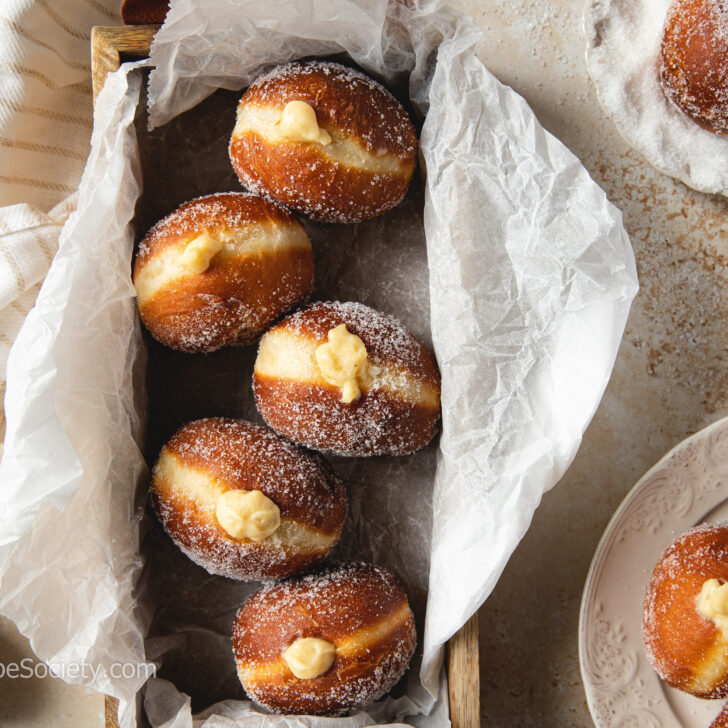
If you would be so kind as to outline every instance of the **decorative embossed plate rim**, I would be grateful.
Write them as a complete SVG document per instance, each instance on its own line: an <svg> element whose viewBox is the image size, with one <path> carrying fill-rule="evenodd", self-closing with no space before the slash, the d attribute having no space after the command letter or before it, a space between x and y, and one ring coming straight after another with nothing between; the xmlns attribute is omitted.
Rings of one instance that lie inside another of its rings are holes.
<svg viewBox="0 0 728 728"><path fill-rule="evenodd" d="M641 612L647 581L657 560L672 540L695 524L728 520L728 418L723 418L677 445L641 478L622 502L610 521L595 552L583 591L579 627L579 654L582 677L590 711L597 728L707 728L722 706L721 701L701 700L672 689L663 684L648 664L641 642Z"/></svg>

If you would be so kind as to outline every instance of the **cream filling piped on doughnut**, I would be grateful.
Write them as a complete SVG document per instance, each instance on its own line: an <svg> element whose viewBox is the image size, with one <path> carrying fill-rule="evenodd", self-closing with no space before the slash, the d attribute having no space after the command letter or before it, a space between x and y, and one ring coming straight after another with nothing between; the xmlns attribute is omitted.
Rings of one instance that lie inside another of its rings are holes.
<svg viewBox="0 0 728 728"><path fill-rule="evenodd" d="M244 228L197 231L174 244L168 246L152 256L137 273L134 282L140 307L151 299L160 289L179 279L196 274L189 264L190 255L188 246L193 245L204 234L217 242L212 264L223 263L232 259L242 260L248 257L284 253L289 251L311 249L310 241L302 226L266 223L250 225Z"/></svg>
<svg viewBox="0 0 728 728"><path fill-rule="evenodd" d="M309 637L302 637L295 640L283 653L283 660L297 679L312 679L326 673L333 664L336 656L336 649L334 645L324 639Z"/></svg>
<svg viewBox="0 0 728 728"><path fill-rule="evenodd" d="M359 336L348 332L345 323L335 327L328 332L328 341L317 346L315 353L316 362L323 377L328 383L339 388L341 392L341 401L346 404L358 400L361 396L361 388L369 385L368 356L365 346Z"/></svg>
<svg viewBox="0 0 728 728"><path fill-rule="evenodd" d="M231 489L200 468L185 463L174 453L165 447L161 452L153 473L156 488L162 496L174 499L179 499L193 503L214 522L219 498ZM289 547L303 551L320 552L329 550L338 534L327 534L293 519L280 517L280 525L266 538L258 543L262 546Z"/></svg>
<svg viewBox="0 0 728 728"><path fill-rule="evenodd" d="M208 269L213 259L222 249L225 245L224 241L218 238L211 236L207 231L203 231L202 233L187 243L181 255L181 260L182 264L194 273L200 274Z"/></svg>
<svg viewBox="0 0 728 728"><path fill-rule="evenodd" d="M319 125L329 136L331 140L329 144L317 146L317 151L332 162L351 167L359 170L373 173L390 174L409 173L413 165L412 161L403 161L398 156L386 153L374 154L368 151L356 141L330 125ZM249 103L238 109L237 121L232 134L233 140L251 132L262 138L267 144L282 144L291 142L276 131L282 117L283 109Z"/></svg>
<svg viewBox="0 0 728 728"><path fill-rule="evenodd" d="M722 583L717 579L713 578L705 581L696 600L696 606L699 612L705 617L714 623L721 632L724 637L728 636L728 583Z"/></svg>
<svg viewBox="0 0 728 728"><path fill-rule="evenodd" d="M325 146L332 142L331 136L318 125L315 110L304 101L295 100L286 104L278 121L274 126L273 132L282 138L287 140L320 144Z"/></svg>
<svg viewBox="0 0 728 728"><path fill-rule="evenodd" d="M324 378L316 358L317 348L325 342L280 328L269 331L262 337L254 369L256 375L293 381L338 390ZM407 403L435 409L439 408L440 396L438 387L423 381L411 374L368 356L367 381L358 383L363 393L378 389L395 396Z"/></svg>
<svg viewBox="0 0 728 728"><path fill-rule="evenodd" d="M355 659L358 655L365 654L371 648L376 649L377 644L386 640L390 634L410 620L412 614L409 604L405 601L397 610L385 616L373 624L363 627L336 641L335 646L336 654L341 657ZM289 668L282 656L270 660L246 666L238 665L238 674L244 685L254 685L259 681L269 682L279 676L283 676Z"/></svg>
<svg viewBox="0 0 728 728"><path fill-rule="evenodd" d="M258 542L269 538L280 526L280 510L274 502L259 490L242 490L237 489L224 492L216 500L216 517L218 522L229 535L237 539L246 539Z"/></svg>
<svg viewBox="0 0 728 728"><path fill-rule="evenodd" d="M722 583L717 579L709 579L704 582L700 592L696 598L696 608L704 617L712 622L718 631L718 638L714 646L705 656L701 663L696 667L691 685L691 689L701 692L709 692L717 683L721 681L728 671L728 583Z"/></svg>

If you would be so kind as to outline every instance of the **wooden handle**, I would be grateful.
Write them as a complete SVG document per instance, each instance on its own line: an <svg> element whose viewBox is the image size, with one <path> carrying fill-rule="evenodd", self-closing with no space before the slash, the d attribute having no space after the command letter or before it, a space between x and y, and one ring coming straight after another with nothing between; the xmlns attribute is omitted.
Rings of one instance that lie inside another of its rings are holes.
<svg viewBox="0 0 728 728"><path fill-rule="evenodd" d="M111 27L97 26L92 29L91 38L91 55L93 94L94 102L104 83L108 74L118 69L122 60L139 59L148 57L152 40L160 25L140 25L138 26L127 26Z"/></svg>
<svg viewBox="0 0 728 728"><path fill-rule="evenodd" d="M476 612L468 621L448 642L447 659L450 718L453 728L480 728L480 722L478 613Z"/></svg>

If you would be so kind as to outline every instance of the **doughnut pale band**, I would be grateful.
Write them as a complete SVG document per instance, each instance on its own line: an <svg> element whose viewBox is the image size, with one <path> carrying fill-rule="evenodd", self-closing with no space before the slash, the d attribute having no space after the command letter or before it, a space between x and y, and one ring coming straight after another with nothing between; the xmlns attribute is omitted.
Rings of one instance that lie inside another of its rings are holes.
<svg viewBox="0 0 728 728"><path fill-rule="evenodd" d="M327 383L321 374L315 355L317 348L327 340L292 332L283 328L277 328L268 332L261 341L255 367L255 376L260 376L293 381L308 384L338 392L338 388ZM395 396L405 403L417 405L435 410L439 408L440 396L438 388L397 367L370 356L369 361L370 384L362 387L362 391L381 390Z"/></svg>
<svg viewBox="0 0 728 728"><path fill-rule="evenodd" d="M193 504L209 518L215 520L216 503L219 496L231 488L203 470L181 461L179 457L165 448L162 452L155 468L156 487L160 495ZM280 528L258 545L294 547L303 551L319 552L328 550L336 540L337 534L328 534L289 518L281 518ZM233 539L220 529L221 537Z"/></svg>
<svg viewBox="0 0 728 728"><path fill-rule="evenodd" d="M298 225L286 225L266 223L251 226L242 230L209 230L211 237L224 241L224 246L214 257L212 263L232 261L244 262L247 258L271 256L290 251L299 250L304 251L310 249L310 242L303 228ZM135 279L135 284L140 307L148 301L162 288L179 279L198 276L184 262L183 254L188 244L201 233L195 232L154 254L139 271Z"/></svg>
<svg viewBox="0 0 728 728"><path fill-rule="evenodd" d="M721 635L716 641L715 645L707 652L704 659L696 667L695 674L686 686L689 691L695 694L706 694L711 692L716 684L728 671L728 639Z"/></svg>
<svg viewBox="0 0 728 728"><path fill-rule="evenodd" d="M366 150L363 146L340 130L329 124L323 123L319 126L330 135L332 142L326 145L315 145L318 152L330 161L365 172L389 174L395 173L410 174L413 166L411 162L402 160L395 155L384 153L374 155ZM241 109L231 138L235 140L247 134L255 134L267 145L287 144L296 143L275 136L275 125L281 117L283 109L253 104L248 104Z"/></svg>
<svg viewBox="0 0 728 728"><path fill-rule="evenodd" d="M409 622L412 618L412 613L408 603L404 602L397 611L384 616L378 622L359 629L335 642L337 656L354 660L366 654L370 648L386 640L390 634ZM282 656L270 661L260 662L253 666L238 665L238 674L242 682L247 685L253 686L260 680L268 680L284 676L291 671Z"/></svg>

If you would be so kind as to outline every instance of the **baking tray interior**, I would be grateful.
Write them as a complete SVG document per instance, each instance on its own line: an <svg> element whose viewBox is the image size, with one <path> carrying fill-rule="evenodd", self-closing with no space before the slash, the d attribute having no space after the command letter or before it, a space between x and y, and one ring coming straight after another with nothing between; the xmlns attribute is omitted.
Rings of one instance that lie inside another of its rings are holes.
<svg viewBox="0 0 728 728"><path fill-rule="evenodd" d="M140 607L149 622L148 658L162 661L157 674L191 696L194 713L221 699L244 699L231 654L230 636L236 609L257 586L210 575L187 559L165 535L147 502L142 529L143 572L138 589ZM351 225L321 224L303 220L313 244L316 267L315 289L311 300L356 300L396 316L417 336L430 346L428 274L422 214L424 201L422 179L417 171L404 202L391 212L369 221ZM347 486L352 504L342 539L329 561L359 559L390 566L403 582L415 614L419 636L423 635L429 561L431 499L438 438L425 449L408 457L327 458ZM144 188L137 205L134 226L137 243L155 222L184 202L209 193L242 190L229 162L228 145L240 93L221 90L159 129L148 132L144 99L138 108L136 123ZM229 348L210 354L186 354L163 347L143 331L148 360L146 379L148 410L145 454L150 467L167 438L184 422L207 416L239 417L262 423L253 403L251 383L256 346ZM421 658L421 643L409 673L391 693L402 695L407 679L416 680Z"/></svg>

